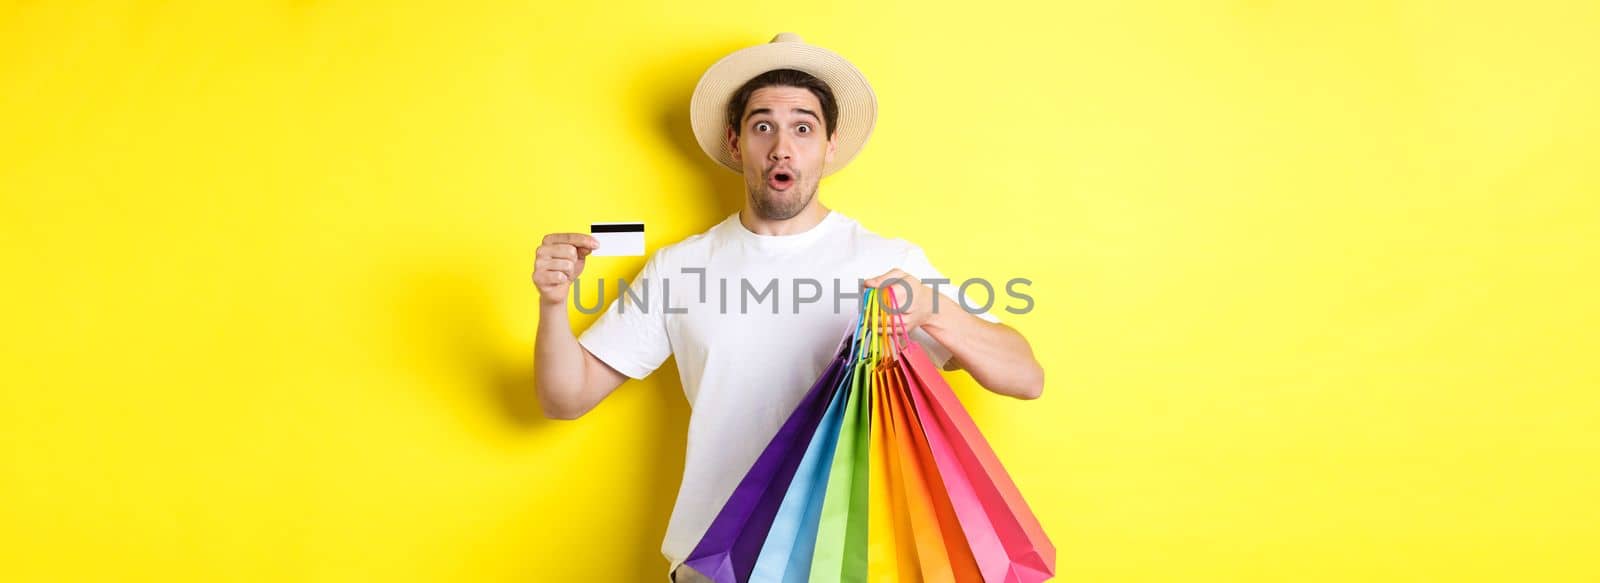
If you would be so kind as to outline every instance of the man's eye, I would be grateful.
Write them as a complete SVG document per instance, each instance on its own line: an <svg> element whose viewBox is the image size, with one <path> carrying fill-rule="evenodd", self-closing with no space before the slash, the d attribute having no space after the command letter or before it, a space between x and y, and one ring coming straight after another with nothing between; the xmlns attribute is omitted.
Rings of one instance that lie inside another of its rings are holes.
<svg viewBox="0 0 1600 583"><path fill-rule="evenodd" d="M797 127L799 133L810 133L810 125L802 124Z"/></svg>
<svg viewBox="0 0 1600 583"><path fill-rule="evenodd" d="M755 126L756 131L767 131L769 126L766 122L758 122Z"/></svg>

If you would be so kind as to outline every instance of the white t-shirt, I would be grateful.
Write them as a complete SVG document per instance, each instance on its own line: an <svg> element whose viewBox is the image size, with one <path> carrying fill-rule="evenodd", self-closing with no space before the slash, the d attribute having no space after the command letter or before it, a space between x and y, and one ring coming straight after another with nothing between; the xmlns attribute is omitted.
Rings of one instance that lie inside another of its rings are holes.
<svg viewBox="0 0 1600 583"><path fill-rule="evenodd" d="M883 238L835 210L817 225L802 233L777 236L759 235L748 230L734 213L713 228L656 251L629 285L631 295L614 300L578 340L583 347L616 370L635 380L648 376L671 355L676 357L682 386L692 410L688 428L684 474L661 551L673 568L685 560L740 480L827 365L852 324L860 305L860 281L898 268L921 280L943 278L918 246L904 240ZM949 351L919 328L911 335L941 367L950 356ZM954 300L960 280L937 288ZM977 310L984 298L974 298L967 304ZM961 309L956 302L946 302L940 309ZM979 313L979 318L998 323L991 313Z"/></svg>

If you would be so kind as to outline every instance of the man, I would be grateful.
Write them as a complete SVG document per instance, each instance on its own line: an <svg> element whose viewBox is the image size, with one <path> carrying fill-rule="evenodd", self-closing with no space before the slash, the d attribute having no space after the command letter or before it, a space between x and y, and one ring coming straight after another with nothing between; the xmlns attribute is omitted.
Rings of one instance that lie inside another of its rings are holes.
<svg viewBox="0 0 1600 583"><path fill-rule="evenodd" d="M971 314L957 302L953 284L936 291L921 281L942 278L916 244L878 236L818 200L819 181L851 160L870 136L876 112L875 98L863 75L841 57L785 32L767 44L736 51L706 70L690 103L695 136L708 155L743 175L748 196L744 208L710 229L654 253L630 285L647 300L620 306L620 296L580 338L573 336L566 305L571 284L581 275L587 255L599 247L595 238L575 233L550 234L538 249L533 278L542 299L536 345L536 391L547 416L573 420L590 410L628 378L642 379L674 355L691 408L684 473L662 550L669 562L669 579L681 582L710 580L682 564L737 483L827 364L855 316L863 277L868 288L890 285L901 295L910 336L947 370L965 369L989 391L1026 400L1040 396L1044 375L1025 338L989 313Z"/></svg>

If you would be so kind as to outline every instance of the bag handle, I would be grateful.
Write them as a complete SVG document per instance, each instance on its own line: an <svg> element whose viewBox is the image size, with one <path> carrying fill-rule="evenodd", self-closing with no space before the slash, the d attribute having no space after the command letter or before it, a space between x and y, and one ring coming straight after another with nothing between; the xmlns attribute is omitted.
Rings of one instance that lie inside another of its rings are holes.
<svg viewBox="0 0 1600 583"><path fill-rule="evenodd" d="M861 308L858 313L858 320L859 324L852 340L852 362L866 359L868 355L868 335L873 334L871 307L873 289L869 289L863 292Z"/></svg>
<svg viewBox="0 0 1600 583"><path fill-rule="evenodd" d="M845 366L849 366L854 364L858 358L858 348L862 335L863 329L866 323L865 318L865 309L858 311L849 338L849 349Z"/></svg>
<svg viewBox="0 0 1600 583"><path fill-rule="evenodd" d="M881 335L878 331L882 324L882 313L878 301L881 293L870 289L866 293L869 300L866 306L870 324L869 331L872 342L869 348L872 364L876 365L882 357L881 344Z"/></svg>
<svg viewBox="0 0 1600 583"><path fill-rule="evenodd" d="M901 350L910 345L909 331L905 327L902 311L889 310L892 323L892 328L890 332L890 339L894 344L897 354ZM888 299L892 307L897 305L895 293L892 285L888 285L886 290Z"/></svg>

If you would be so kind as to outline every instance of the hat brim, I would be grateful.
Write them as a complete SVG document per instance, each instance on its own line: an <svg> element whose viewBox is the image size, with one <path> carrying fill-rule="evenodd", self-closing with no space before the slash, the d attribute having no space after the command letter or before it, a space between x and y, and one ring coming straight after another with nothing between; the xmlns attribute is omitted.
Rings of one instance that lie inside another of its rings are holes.
<svg viewBox="0 0 1600 583"><path fill-rule="evenodd" d="M774 42L738 50L709 67L697 84L690 102L691 124L699 145L706 154L731 170L742 174L743 170L726 146L726 108L734 93L749 80L768 71L778 69L795 69L811 74L826 83L833 93L840 114L835 126L835 150L833 160L824 166L823 176L830 175L847 165L861 150L872 132L876 116L875 95L863 74L840 55L819 47L799 42Z"/></svg>

